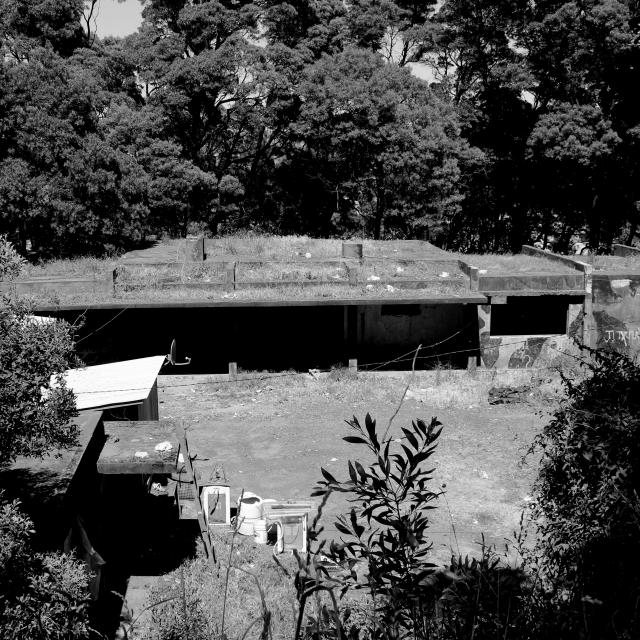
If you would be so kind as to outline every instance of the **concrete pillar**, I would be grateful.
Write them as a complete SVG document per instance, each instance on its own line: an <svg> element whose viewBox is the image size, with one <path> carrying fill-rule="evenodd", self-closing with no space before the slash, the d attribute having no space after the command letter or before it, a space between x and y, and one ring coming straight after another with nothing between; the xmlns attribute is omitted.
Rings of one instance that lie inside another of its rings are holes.
<svg viewBox="0 0 640 640"><path fill-rule="evenodd" d="M232 382L233 381L237 380L237 363L235 362L231 362L228 364L229 374L229 378Z"/></svg>
<svg viewBox="0 0 640 640"><path fill-rule="evenodd" d="M358 363L357 359L349 359L349 363L348 365L350 374L351 373L357 373L358 369Z"/></svg>
<svg viewBox="0 0 640 640"><path fill-rule="evenodd" d="M583 316L584 310L584 302L581 304L569 304L568 307L567 312L566 333L569 337L584 340L584 320Z"/></svg>
<svg viewBox="0 0 640 640"><path fill-rule="evenodd" d="M491 349L491 342L490 338L491 328L491 305L477 305L478 321L479 343L480 356L479 361L480 366L489 368L495 363L495 359L491 357L491 353L487 352Z"/></svg>

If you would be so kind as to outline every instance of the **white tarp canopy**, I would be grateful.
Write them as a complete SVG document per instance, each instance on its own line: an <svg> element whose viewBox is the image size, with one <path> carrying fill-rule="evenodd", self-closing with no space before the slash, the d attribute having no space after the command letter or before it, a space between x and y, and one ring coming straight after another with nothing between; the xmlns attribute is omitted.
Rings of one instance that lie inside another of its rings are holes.
<svg viewBox="0 0 640 640"><path fill-rule="evenodd" d="M106 408L140 403L147 399L155 383L161 367L165 360L165 356L154 356L69 370L64 375L67 385L76 395L77 410Z"/></svg>

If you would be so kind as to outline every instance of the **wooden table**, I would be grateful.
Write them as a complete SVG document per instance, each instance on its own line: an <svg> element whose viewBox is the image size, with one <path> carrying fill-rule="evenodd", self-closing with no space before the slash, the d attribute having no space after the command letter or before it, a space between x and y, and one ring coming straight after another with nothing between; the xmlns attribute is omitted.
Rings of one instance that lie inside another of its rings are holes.
<svg viewBox="0 0 640 640"><path fill-rule="evenodd" d="M153 421L129 421L111 422L104 422L106 442L97 462L97 471L102 474L166 474L177 473L184 465L184 461L179 461L181 450L181 439L172 423ZM171 443L171 449L167 451L159 451L154 447L163 442Z"/></svg>

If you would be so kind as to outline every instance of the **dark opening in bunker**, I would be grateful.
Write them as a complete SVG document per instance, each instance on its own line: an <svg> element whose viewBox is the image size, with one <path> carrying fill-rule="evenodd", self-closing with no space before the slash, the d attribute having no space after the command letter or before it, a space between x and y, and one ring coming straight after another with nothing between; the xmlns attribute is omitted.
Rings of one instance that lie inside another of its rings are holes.
<svg viewBox="0 0 640 640"><path fill-rule="evenodd" d="M491 304L491 335L528 335L565 334L567 330L567 316L569 305L583 300L574 296L537 296L509 297L506 304Z"/></svg>
<svg viewBox="0 0 640 640"><path fill-rule="evenodd" d="M229 362L235 362L240 370L301 371L346 366L350 359L357 359L359 368L407 370L411 368L411 357L399 357L422 345L417 367L426 369L443 363L456 368L466 368L468 356L474 355L478 347L476 304L394 304L348 304L257 306L124 308L94 309L84 312L84 323L78 333L78 352L87 365L103 363L168 353L172 340L176 339L178 362L191 358L190 365L183 367L165 367L161 373L227 373ZM73 324L81 312L68 310L57 313Z"/></svg>

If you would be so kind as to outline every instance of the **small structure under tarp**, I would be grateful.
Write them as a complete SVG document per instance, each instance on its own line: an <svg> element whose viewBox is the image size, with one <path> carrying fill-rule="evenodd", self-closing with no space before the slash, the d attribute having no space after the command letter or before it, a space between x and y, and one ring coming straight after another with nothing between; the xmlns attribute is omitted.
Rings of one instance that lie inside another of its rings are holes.
<svg viewBox="0 0 640 640"><path fill-rule="evenodd" d="M64 375L67 385L75 393L78 410L99 409L105 411L105 419L142 420L159 420L157 385L157 378L166 356L152 356L143 358L67 370Z"/></svg>

